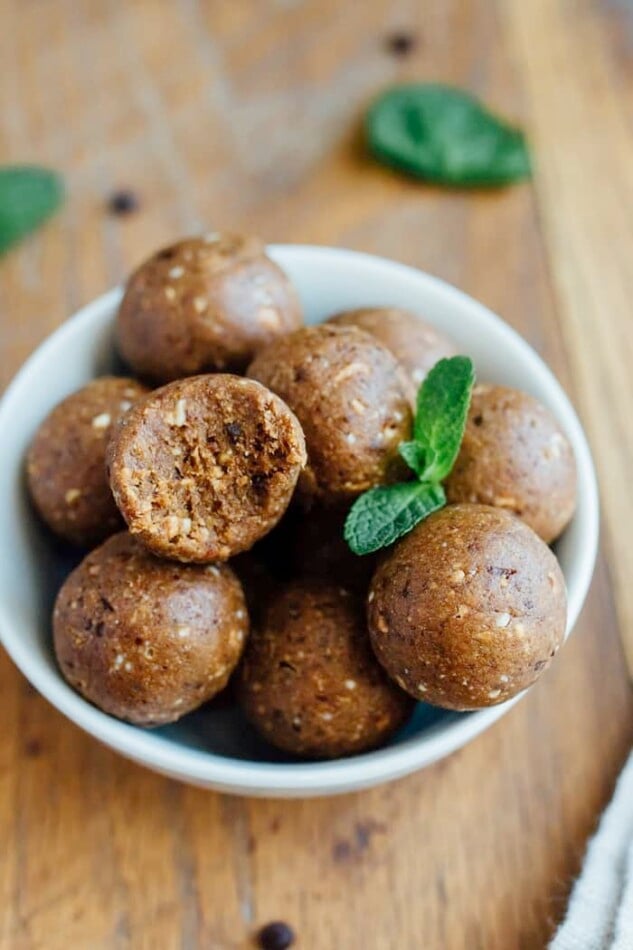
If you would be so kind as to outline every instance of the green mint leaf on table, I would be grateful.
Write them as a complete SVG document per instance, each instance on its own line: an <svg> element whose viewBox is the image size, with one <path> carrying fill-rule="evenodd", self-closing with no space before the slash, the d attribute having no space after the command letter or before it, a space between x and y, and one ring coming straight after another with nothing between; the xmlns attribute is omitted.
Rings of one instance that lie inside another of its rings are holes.
<svg viewBox="0 0 633 950"><path fill-rule="evenodd" d="M60 178L52 171L34 166L0 166L0 255L31 232L36 229L58 209L63 199L63 186Z"/></svg>
<svg viewBox="0 0 633 950"><path fill-rule="evenodd" d="M422 480L441 482L449 475L457 456L463 436L474 380L474 367L469 357L457 356L447 359L442 359L433 367L419 389L414 424L414 438L427 462L426 470L417 473Z"/></svg>
<svg viewBox="0 0 633 950"><path fill-rule="evenodd" d="M439 84L409 84L389 89L379 97L369 109L366 120L366 135L369 149L377 159L410 175L436 183L455 187L500 186L529 178L531 173L530 153L524 133L490 112L472 96L456 88Z"/></svg>
<svg viewBox="0 0 633 950"><path fill-rule="evenodd" d="M413 481L409 482L377 487L366 492L357 499L348 516L345 526L345 538L353 552L359 555L367 554L389 545L408 532L421 520L445 504L445 496L442 486Z"/></svg>
<svg viewBox="0 0 633 950"><path fill-rule="evenodd" d="M432 368L418 391L416 412L413 429L413 440L399 444L399 453L418 478L411 481L373 488L357 498L346 519L344 535L351 550L358 555L367 554L392 544L430 514L447 502L441 483L449 474L457 457L463 436L475 377L472 361L468 357L458 356L441 360Z"/></svg>

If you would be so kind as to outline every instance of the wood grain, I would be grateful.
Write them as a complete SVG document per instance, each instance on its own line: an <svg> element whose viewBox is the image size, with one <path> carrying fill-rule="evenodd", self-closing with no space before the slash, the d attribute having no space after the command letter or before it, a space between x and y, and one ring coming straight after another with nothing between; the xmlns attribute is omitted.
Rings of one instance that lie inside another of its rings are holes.
<svg viewBox="0 0 633 950"><path fill-rule="evenodd" d="M0 264L0 382L5 383L36 344L78 306L109 287L158 244L203 226L258 230L266 239L340 244L397 258L447 278L501 313L544 354L579 405L597 452L603 487L607 547L579 627L554 668L500 724L451 759L393 785L332 800L287 802L234 799L177 785L118 758L75 729L38 697L2 654L0 658L0 946L2 950L245 949L255 928L272 918L287 918L309 950L508 950L543 947L561 913L586 841L633 739L633 706L617 634L633 635L631 527L631 338L628 304L633 295L630 255L633 166L628 106L633 75L627 5L586 0L429 0L368 0L362 5L323 0L143 0L127 5L112 0L0 0L0 156L3 161L36 160L62 169L70 194L64 213ZM406 181L366 161L359 146L359 120L370 97L389 82L407 78L442 79L466 86L528 127L537 153L534 185L488 194L447 193ZM119 185L138 191L142 209L126 219L105 214L105 197ZM385 49L384 36L405 27L419 40L411 56L397 60Z"/></svg>
<svg viewBox="0 0 633 950"><path fill-rule="evenodd" d="M627 320L633 286L627 251L633 237L633 131L623 103L632 90L631 75L620 75L613 57L614 37L607 32L592 3L575 3L576 29L567 30L566 4L552 4L544 0L526 4L512 1L508 18L512 45L524 65L524 82L529 94L531 127L537 150L546 156L536 183L537 201L542 212L543 234L549 254L561 325L575 376L584 382L578 389L578 402L590 432L599 467L612 573L617 590L621 631L631 677L633 672L633 547L624 541L633 520L633 494L629 488L633 453L630 412L633 405L633 337ZM622 29L633 28L633 8L628 4L628 21L621 24ZM534 32L542 33L541 43L533 47ZM627 4L622 6L622 17L626 17Z"/></svg>

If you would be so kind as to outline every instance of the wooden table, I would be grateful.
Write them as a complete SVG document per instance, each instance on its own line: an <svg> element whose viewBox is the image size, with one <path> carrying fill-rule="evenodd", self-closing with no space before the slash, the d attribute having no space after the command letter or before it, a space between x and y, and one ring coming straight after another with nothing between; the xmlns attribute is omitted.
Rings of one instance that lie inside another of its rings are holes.
<svg viewBox="0 0 633 950"><path fill-rule="evenodd" d="M367 793L320 801L248 801L187 788L130 765L82 734L39 698L3 655L0 659L0 944L7 950L243 948L255 928L274 917L290 921L309 950L508 950L543 947L561 914L586 841L633 739L633 702L616 631L633 631L632 462L633 371L631 354L633 139L631 119L633 14L628 0L364 0L207 0L101 0L0 0L0 154L3 161L36 160L62 169L70 192L66 208L46 229L0 263L1 377L5 383L39 341L80 305L111 286L158 244L203 227L255 230L267 239L338 244L393 257L440 275L486 303L521 331L552 365L575 399L593 441L603 486L605 548L581 623L555 667L501 723L451 759L415 776ZM367 161L359 144L359 121L370 96L388 83L409 78L440 79L466 86L528 127L538 163L534 184L492 193L452 193L411 183ZM138 213L116 219L103 210L107 194L121 185L135 190L142 201ZM414 32L418 44L406 58L389 53L384 38L401 29Z"/></svg>

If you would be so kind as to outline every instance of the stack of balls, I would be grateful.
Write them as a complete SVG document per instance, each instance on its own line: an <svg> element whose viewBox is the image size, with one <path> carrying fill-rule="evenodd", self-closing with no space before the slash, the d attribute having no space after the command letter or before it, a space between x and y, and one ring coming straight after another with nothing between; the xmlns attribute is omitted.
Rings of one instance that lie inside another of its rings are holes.
<svg viewBox="0 0 633 950"><path fill-rule="evenodd" d="M502 702L528 687L548 665L563 641L566 616L565 582L549 544L563 531L574 511L577 473L569 442L547 410L528 394L491 384L476 387L459 456L445 487L449 503L380 555L357 557L345 545L342 526L352 501L367 489L408 478L397 446L411 437L415 393L436 361L457 351L453 343L415 314L397 308L368 308L337 314L318 326L303 326L300 300L290 281L256 238L214 234L182 241L155 254L130 277L117 317L117 342L131 376L97 378L54 408L34 437L26 465L33 502L47 527L70 544L92 549L59 590L53 615L54 646L61 673L83 697L111 715L145 727L172 722L215 697L234 675L237 699L249 720L269 742L291 754L315 758L347 756L383 744L407 720L416 699L463 711Z"/></svg>

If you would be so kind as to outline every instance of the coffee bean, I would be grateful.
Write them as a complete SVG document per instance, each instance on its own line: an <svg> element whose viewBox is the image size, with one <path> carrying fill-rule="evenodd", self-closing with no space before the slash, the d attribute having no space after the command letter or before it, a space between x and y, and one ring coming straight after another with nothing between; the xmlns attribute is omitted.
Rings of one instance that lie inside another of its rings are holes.
<svg viewBox="0 0 633 950"><path fill-rule="evenodd" d="M117 215L126 215L135 212L139 207L139 200L136 194L129 190L120 190L113 193L108 199L107 206L110 213Z"/></svg>
<svg viewBox="0 0 633 950"><path fill-rule="evenodd" d="M412 52L417 44L416 38L413 34L404 32L396 32L387 37L386 44L388 51L394 55L402 58Z"/></svg>
<svg viewBox="0 0 633 950"><path fill-rule="evenodd" d="M289 925L284 922L279 921L275 921L263 927L258 934L258 938L259 946L264 950L285 950L291 946L295 940L295 934Z"/></svg>

